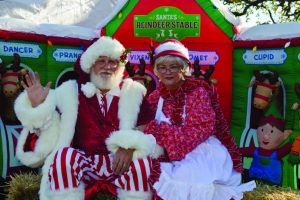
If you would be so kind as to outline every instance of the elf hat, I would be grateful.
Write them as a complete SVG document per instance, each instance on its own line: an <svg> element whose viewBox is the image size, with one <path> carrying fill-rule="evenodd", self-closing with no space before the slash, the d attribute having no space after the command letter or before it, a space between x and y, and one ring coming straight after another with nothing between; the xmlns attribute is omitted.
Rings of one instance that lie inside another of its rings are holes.
<svg viewBox="0 0 300 200"><path fill-rule="evenodd" d="M180 57L184 59L190 64L189 59L189 53L187 48L179 41L175 39L170 39L166 40L160 44L154 49L153 56L153 62L158 58L162 56L169 55L176 56Z"/></svg>
<svg viewBox="0 0 300 200"><path fill-rule="evenodd" d="M285 127L285 122L282 115L278 109L277 105L276 104L276 100L273 98L270 105L264 115L261 119L259 123L259 127L260 126L267 124L267 123L273 126L276 126L279 130L284 131Z"/></svg>
<svg viewBox="0 0 300 200"><path fill-rule="evenodd" d="M120 60L121 55L124 60L128 59L127 58L127 55L124 59L124 54L125 50L124 46L117 40L107 36L102 36L94 43L89 47L87 49L82 55L80 60L80 64L81 68L85 73L89 73L91 68L98 58L100 56L106 56L111 58Z"/></svg>

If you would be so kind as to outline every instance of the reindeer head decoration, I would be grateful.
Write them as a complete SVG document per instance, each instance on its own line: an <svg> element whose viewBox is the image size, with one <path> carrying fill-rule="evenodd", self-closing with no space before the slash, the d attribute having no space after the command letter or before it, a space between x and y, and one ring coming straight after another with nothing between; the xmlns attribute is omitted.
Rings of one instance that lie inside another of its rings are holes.
<svg viewBox="0 0 300 200"><path fill-rule="evenodd" d="M141 62L138 64L138 69L139 69L137 73L141 76L144 76L145 75L146 63L144 59L142 58L138 60Z"/></svg>
<svg viewBox="0 0 300 200"><path fill-rule="evenodd" d="M12 63L2 71L2 87L3 85L2 91L5 97L14 97L18 95L19 93L20 86L20 82L23 77L27 72L27 70L20 67L20 57L18 54L14 53Z"/></svg>
<svg viewBox="0 0 300 200"><path fill-rule="evenodd" d="M20 64L20 57L16 52L13 56L13 61L8 65L1 67L2 80L2 84L3 104L4 104L3 109L3 113L4 119L6 123L15 123L17 122L17 118L14 111L13 106L14 108L14 101L21 91L22 87L21 89L20 83L24 76L27 72L27 70L21 67Z"/></svg>
<svg viewBox="0 0 300 200"><path fill-rule="evenodd" d="M193 66L194 68L194 72L191 74L195 77L203 78L204 79L210 83L216 84L217 80L211 78L212 75L215 69L216 68L212 65L210 65L208 69L202 70L201 70L199 59L196 59L194 62Z"/></svg>
<svg viewBox="0 0 300 200"><path fill-rule="evenodd" d="M254 71L255 81L250 84L256 86L256 88L253 101L253 106L258 109L266 109L269 104L271 101L274 94L277 93L280 85L280 81L278 80L279 76L277 72L273 71L275 72L262 73L258 71Z"/></svg>

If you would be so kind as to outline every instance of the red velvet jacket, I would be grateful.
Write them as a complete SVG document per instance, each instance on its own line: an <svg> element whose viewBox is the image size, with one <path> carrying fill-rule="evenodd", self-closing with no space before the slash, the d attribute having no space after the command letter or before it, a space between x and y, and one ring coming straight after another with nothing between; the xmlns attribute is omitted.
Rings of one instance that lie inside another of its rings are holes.
<svg viewBox="0 0 300 200"><path fill-rule="evenodd" d="M73 140L73 147L82 150L89 155L94 154L107 154L108 152L105 144L105 140L109 137L110 133L119 129L118 109L119 97L114 97L109 108L107 115L103 116L102 112L101 112L99 103L96 95L91 98L87 98L80 90L79 95L79 105L75 136ZM139 125L148 123L153 117L153 113L149 109L148 103L144 100L141 106L140 111L138 118L137 126Z"/></svg>

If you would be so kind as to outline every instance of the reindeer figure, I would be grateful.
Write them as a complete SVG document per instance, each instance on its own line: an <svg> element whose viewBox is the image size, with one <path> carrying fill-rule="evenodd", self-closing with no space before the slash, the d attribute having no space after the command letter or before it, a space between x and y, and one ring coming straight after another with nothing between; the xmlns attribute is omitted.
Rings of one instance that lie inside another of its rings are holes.
<svg viewBox="0 0 300 200"><path fill-rule="evenodd" d="M251 83L251 85L255 84L256 88L255 93L253 101L253 106L258 109L266 109L272 99L272 96L276 93L277 95L280 84L279 80L279 76L277 72L272 72L264 74L265 73L261 73L258 71L254 71L255 81Z"/></svg>
<svg viewBox="0 0 300 200"><path fill-rule="evenodd" d="M193 66L194 68L194 72L192 74L194 77L199 78L205 79L207 81L211 84L216 84L218 80L211 78L211 76L213 73L215 69L216 68L212 65L210 65L208 69L204 70L205 71L201 70L201 68L199 63L199 59L196 59L194 62Z"/></svg>
<svg viewBox="0 0 300 200"><path fill-rule="evenodd" d="M3 109L4 107L3 112L4 120L8 123L14 123L18 121L14 111L14 101L21 91L20 81L21 81L23 77L27 72L27 70L20 67L20 57L16 52L13 56L13 60L10 66L5 68L2 71L2 84L3 104L4 104Z"/></svg>

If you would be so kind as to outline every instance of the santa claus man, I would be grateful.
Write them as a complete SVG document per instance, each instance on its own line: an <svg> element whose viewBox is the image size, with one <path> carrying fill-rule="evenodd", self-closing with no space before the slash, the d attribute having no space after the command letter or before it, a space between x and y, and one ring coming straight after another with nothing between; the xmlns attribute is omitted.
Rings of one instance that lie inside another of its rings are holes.
<svg viewBox="0 0 300 200"><path fill-rule="evenodd" d="M152 117L143 98L147 90L142 85L129 79L122 81L125 63L127 56L123 45L118 41L109 37L101 37L83 53L75 68L79 75L77 81L67 81L54 90L50 89L51 82L47 84L45 88L41 85L39 77L35 72L35 78L30 74L26 75L26 82L21 83L26 90L16 100L15 109L18 117L24 127L18 142L17 155L23 164L33 167L43 166L42 170L43 174L39 194L41 200L62 200L81 200L90 196L91 187L97 183L97 188L104 188L117 195L119 199L152 199L148 181L152 166L150 156L155 149L155 138L151 135L146 135L139 130L139 126L147 123Z"/></svg>

